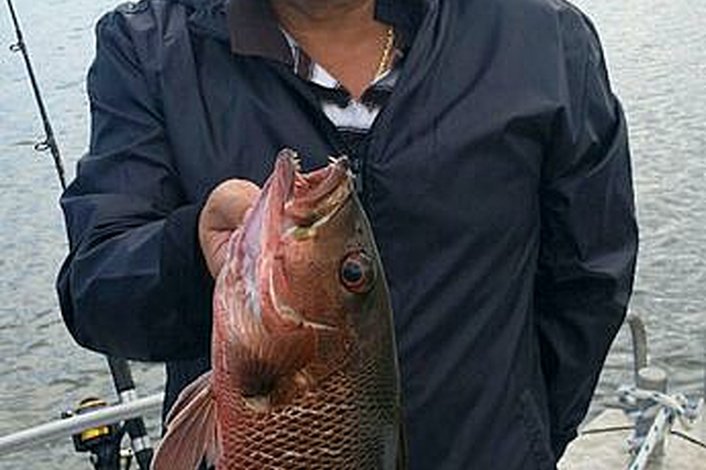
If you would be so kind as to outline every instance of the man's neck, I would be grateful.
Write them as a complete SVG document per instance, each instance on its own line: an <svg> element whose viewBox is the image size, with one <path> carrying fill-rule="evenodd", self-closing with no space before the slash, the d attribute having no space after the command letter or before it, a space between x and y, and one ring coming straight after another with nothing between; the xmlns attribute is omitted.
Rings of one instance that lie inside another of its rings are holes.
<svg viewBox="0 0 706 470"><path fill-rule="evenodd" d="M374 77L379 66L385 45L387 26L376 21L374 17L375 0L270 0L274 12L282 26L316 62L322 65L348 89L358 99Z"/></svg>
<svg viewBox="0 0 706 470"><path fill-rule="evenodd" d="M284 28L294 34L300 33L307 34L313 33L324 34L336 33L339 37L354 34L360 34L361 30L369 29L373 23L375 0L270 0L273 10Z"/></svg>

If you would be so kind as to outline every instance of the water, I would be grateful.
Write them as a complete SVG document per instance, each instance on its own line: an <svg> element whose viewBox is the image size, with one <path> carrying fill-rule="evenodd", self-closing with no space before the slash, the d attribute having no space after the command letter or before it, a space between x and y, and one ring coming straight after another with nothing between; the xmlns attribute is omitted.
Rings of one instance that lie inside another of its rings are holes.
<svg viewBox="0 0 706 470"><path fill-rule="evenodd" d="M705 383L706 336L706 193L702 188L706 177L706 50L702 45L706 37L703 18L706 13L706 3L686 0L630 0L624 1L578 0L577 4L592 17L601 35L614 87L624 104L629 122L641 239L637 278L631 309L646 319L649 335L649 349L654 362L668 369L674 388L694 393L703 392ZM615 383L629 379L629 339L623 331L609 359L599 391L599 399L610 393Z"/></svg>
<svg viewBox="0 0 706 470"><path fill-rule="evenodd" d="M654 362L668 368L674 388L693 393L703 393L706 355L706 251L706 192L700 189L706 179L706 30L706 3L689 0L577 0L577 4L592 16L601 34L615 89L624 102L630 126L642 243L632 309L645 317L650 334L650 349ZM62 219L57 206L59 187L49 156L32 152L33 139L41 134L21 58L3 48L14 40L7 10L0 7L0 199L0 421L0 435L51 419L89 394L114 399L105 359L76 346L63 328L53 287L55 274L66 250ZM87 141L87 109L83 79L93 52L93 25L100 14L118 3L108 0L41 1L15 0L58 140L64 153L69 179ZM0 468L88 468L83 457L75 455L69 441L0 459ZM608 360L597 395L598 408L618 384L630 380L630 338L622 331ZM158 391L164 379L161 366L134 364L134 372L141 395Z"/></svg>

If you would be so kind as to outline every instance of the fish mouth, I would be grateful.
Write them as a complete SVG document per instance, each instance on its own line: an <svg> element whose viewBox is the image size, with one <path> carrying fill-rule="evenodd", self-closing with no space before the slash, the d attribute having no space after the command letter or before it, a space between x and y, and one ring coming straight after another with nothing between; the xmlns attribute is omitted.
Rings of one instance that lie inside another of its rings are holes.
<svg viewBox="0 0 706 470"><path fill-rule="evenodd" d="M293 235L297 238L305 238L315 235L316 228L328 222L353 194L352 176L348 157L335 158L331 157L328 165L317 170L305 173L301 169L300 159L296 152L286 148L279 153L272 176L263 189L260 197L248 215L248 229L244 237L252 259L257 259L261 253L273 248L272 244L284 237Z"/></svg>
<svg viewBox="0 0 706 470"><path fill-rule="evenodd" d="M288 229L314 228L327 222L338 210L352 194L351 174L349 161L347 157L334 158L330 157L328 166L303 174L297 154L291 152L279 157L285 159L286 168L284 168L286 182L283 186L288 186L287 196L284 198L283 215L286 220L285 224Z"/></svg>

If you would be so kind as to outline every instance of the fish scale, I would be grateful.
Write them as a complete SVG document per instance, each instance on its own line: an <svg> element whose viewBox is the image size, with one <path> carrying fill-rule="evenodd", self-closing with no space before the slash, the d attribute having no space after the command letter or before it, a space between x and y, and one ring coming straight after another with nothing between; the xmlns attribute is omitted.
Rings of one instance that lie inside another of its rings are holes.
<svg viewBox="0 0 706 470"><path fill-rule="evenodd" d="M379 456L385 455L383 447L387 444L385 434L393 431L398 419L394 412L397 398L394 384L383 385L376 379L375 364L371 363L353 377L342 373L335 374L301 400L296 400L280 410L275 410L265 415L252 410L237 393L224 396L223 407L233 411L234 424L226 422L224 426L228 429L224 444L230 451L223 455L224 462L234 462L232 467L224 466L222 468L305 469L377 469L384 468ZM359 392L365 390L373 391L365 396Z"/></svg>

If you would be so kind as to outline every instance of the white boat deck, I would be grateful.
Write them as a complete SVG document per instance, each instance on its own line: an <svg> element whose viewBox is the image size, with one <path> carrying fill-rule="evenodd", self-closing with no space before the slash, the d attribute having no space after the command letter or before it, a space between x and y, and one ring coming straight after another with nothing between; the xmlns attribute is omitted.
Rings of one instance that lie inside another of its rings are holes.
<svg viewBox="0 0 706 470"><path fill-rule="evenodd" d="M631 457L628 452L627 440L632 431L632 423L621 410L609 409L601 414L582 429L578 438L569 446L565 455L558 466L559 470L614 470L627 469L631 462ZM665 452L662 456L654 457L648 467L649 470L706 470L706 413L703 413L691 429L685 429L677 420L665 443Z"/></svg>

